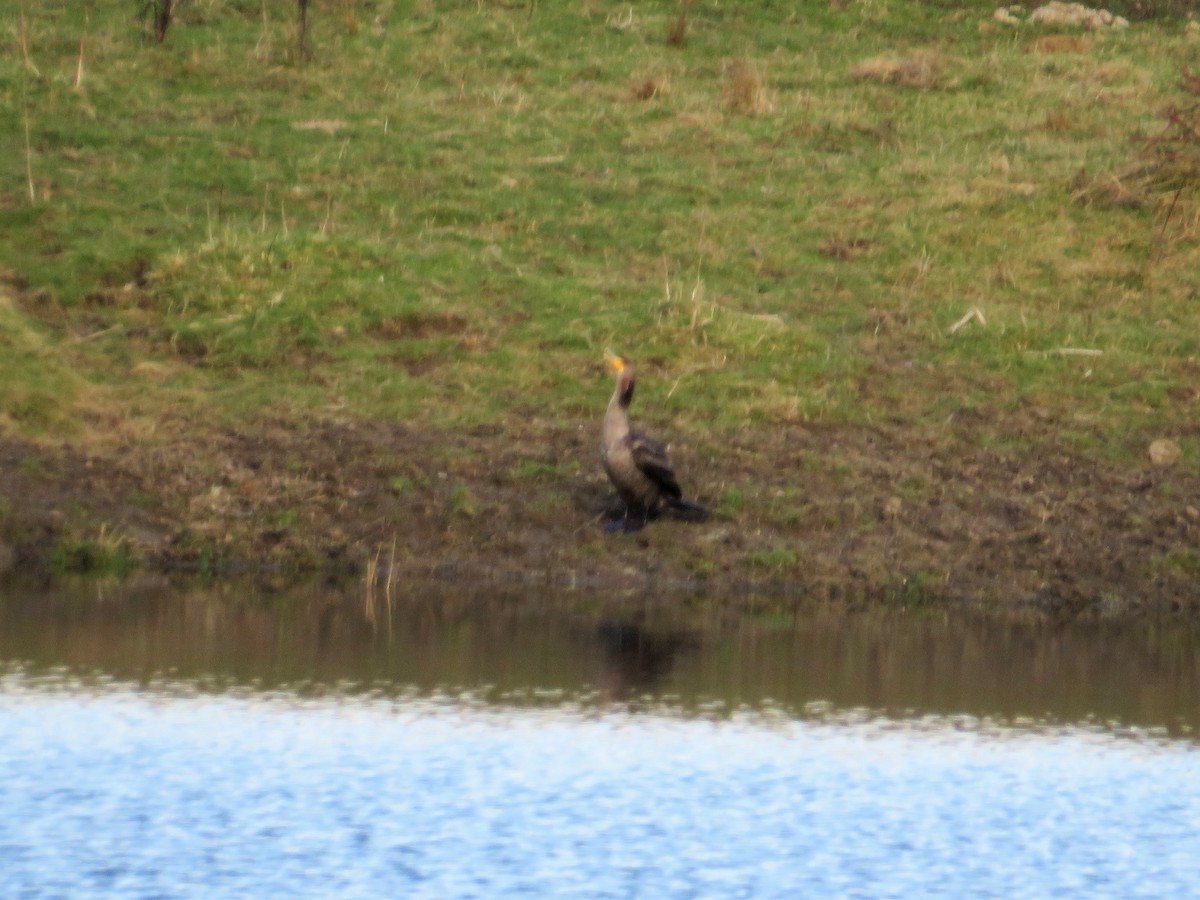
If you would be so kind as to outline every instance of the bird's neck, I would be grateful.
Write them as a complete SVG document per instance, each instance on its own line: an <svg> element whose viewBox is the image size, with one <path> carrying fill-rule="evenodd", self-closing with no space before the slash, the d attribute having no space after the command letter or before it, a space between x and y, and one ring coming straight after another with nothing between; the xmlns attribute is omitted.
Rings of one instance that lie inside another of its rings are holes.
<svg viewBox="0 0 1200 900"><path fill-rule="evenodd" d="M623 439L628 435L630 428L627 410L631 397L631 391L627 390L623 384L619 382L609 402L604 419L603 428L603 438L606 446L610 446Z"/></svg>

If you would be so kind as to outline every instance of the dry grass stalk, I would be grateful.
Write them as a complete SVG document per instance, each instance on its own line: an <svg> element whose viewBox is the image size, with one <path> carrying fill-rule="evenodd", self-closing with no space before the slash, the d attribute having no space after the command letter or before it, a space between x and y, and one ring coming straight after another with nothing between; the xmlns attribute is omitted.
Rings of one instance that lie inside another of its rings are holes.
<svg viewBox="0 0 1200 900"><path fill-rule="evenodd" d="M28 31L26 18L23 8L20 15L19 37L19 41L21 48L24 66L37 77L40 77L40 72L31 60L28 47Z"/></svg>
<svg viewBox="0 0 1200 900"><path fill-rule="evenodd" d="M75 69L72 81L72 88L77 91L81 89L83 79L85 38L81 36L79 44L79 50Z"/></svg>
<svg viewBox="0 0 1200 900"><path fill-rule="evenodd" d="M388 605L389 617L391 612L393 600L393 579L396 568L396 542L394 537L390 549L390 554L387 575L385 585L385 597Z"/></svg>
<svg viewBox="0 0 1200 900"><path fill-rule="evenodd" d="M331 193L327 198L326 212L324 219L318 230L318 234L322 237L326 237L332 234L334 229L335 223L334 213L335 209L334 201Z"/></svg>
<svg viewBox="0 0 1200 900"><path fill-rule="evenodd" d="M606 19L606 24L618 31L625 32L633 28L634 22L634 11L631 3L627 7L624 15L610 14Z"/></svg>
<svg viewBox="0 0 1200 900"><path fill-rule="evenodd" d="M382 599L388 629L390 631L395 598L394 587L394 579L397 567L396 558L396 542L393 538L387 562L381 560L383 545L378 546L375 556L366 560L364 571L364 585L363 610L365 620L374 628L376 622L379 603ZM381 567L387 571L383 579L382 598L379 595L379 583L381 579Z"/></svg>
<svg viewBox="0 0 1200 900"><path fill-rule="evenodd" d="M266 0L262 0L261 9L261 30L254 51L256 60L260 62L268 62L273 51L273 45L267 8Z"/></svg>
<svg viewBox="0 0 1200 900"><path fill-rule="evenodd" d="M689 330L703 334L704 330L715 321L716 304L709 304L709 313L705 315L704 304L705 289L698 265L694 283L690 292L688 307L689 317ZM672 285L669 266L664 257L664 311L676 308L677 296L682 306L682 289L676 290Z"/></svg>
<svg viewBox="0 0 1200 900"><path fill-rule="evenodd" d="M364 569L364 617L368 622L373 624L375 620L376 590L378 575L380 548L374 557L367 560Z"/></svg>
<svg viewBox="0 0 1200 900"><path fill-rule="evenodd" d="M36 194L32 172L32 150L31 145L28 113L26 110L23 115L25 146L25 154L28 194L31 206L36 205Z"/></svg>
<svg viewBox="0 0 1200 900"><path fill-rule="evenodd" d="M698 273L690 295L691 311L690 328L694 331L698 329L702 329L712 322L712 317L703 318L702 306L704 297L704 284Z"/></svg>

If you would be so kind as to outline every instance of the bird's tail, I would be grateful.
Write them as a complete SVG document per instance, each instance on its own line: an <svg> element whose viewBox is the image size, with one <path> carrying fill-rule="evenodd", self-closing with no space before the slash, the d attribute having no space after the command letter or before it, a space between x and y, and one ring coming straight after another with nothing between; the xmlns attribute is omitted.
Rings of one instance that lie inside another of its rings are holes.
<svg viewBox="0 0 1200 900"><path fill-rule="evenodd" d="M697 502L684 499L672 500L665 510L671 517L682 521L693 522L703 522L709 517L709 511L707 507Z"/></svg>

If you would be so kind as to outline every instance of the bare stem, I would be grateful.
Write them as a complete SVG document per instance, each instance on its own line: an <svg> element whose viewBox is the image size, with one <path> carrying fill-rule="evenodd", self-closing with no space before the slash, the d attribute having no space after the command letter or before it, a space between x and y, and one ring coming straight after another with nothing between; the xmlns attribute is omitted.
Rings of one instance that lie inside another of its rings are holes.
<svg viewBox="0 0 1200 900"><path fill-rule="evenodd" d="M79 43L79 51L72 84L72 88L77 91L81 89L82 85L84 69L84 53L87 27L90 23L90 16L85 16L85 20L84 33L81 37Z"/></svg>
<svg viewBox="0 0 1200 900"><path fill-rule="evenodd" d="M23 113L25 145L25 155L28 193L31 206L36 204L36 194L32 171L32 153L28 113L26 109Z"/></svg>
<svg viewBox="0 0 1200 900"><path fill-rule="evenodd" d="M85 38L81 36L79 44L79 51L75 70L71 87L75 90L79 90L82 84L84 63L84 54Z"/></svg>
<svg viewBox="0 0 1200 900"><path fill-rule="evenodd" d="M22 52L24 66L37 77L40 77L40 72L32 61L29 54L28 43L28 32L26 19L24 9L22 8L20 19L19 39Z"/></svg>

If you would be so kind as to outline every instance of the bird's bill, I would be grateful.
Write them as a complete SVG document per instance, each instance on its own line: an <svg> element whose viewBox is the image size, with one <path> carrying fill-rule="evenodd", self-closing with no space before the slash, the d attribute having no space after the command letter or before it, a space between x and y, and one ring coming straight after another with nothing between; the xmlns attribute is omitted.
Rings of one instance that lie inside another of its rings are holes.
<svg viewBox="0 0 1200 900"><path fill-rule="evenodd" d="M605 356L605 362L612 371L618 373L622 372L626 366L626 362L622 357L618 356L610 351L606 351Z"/></svg>

